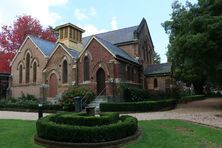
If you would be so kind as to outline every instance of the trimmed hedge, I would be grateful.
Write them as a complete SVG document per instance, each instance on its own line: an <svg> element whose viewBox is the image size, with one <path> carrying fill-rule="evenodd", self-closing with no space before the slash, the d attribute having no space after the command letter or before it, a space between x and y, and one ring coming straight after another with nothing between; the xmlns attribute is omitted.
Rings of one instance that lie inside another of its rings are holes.
<svg viewBox="0 0 222 148"><path fill-rule="evenodd" d="M121 116L119 121L115 123L107 125L97 126L82 126L74 125L58 124L52 121L52 117L56 115L51 115L45 117L38 120L36 124L37 131L37 135L41 138L50 140L66 142L85 143L102 142L115 140L127 137L132 135L137 131L138 127L137 119L133 117L129 116Z"/></svg>
<svg viewBox="0 0 222 148"><path fill-rule="evenodd" d="M178 101L181 103L187 102L194 101L202 100L206 98L205 95L192 95L188 96L182 96L180 100Z"/></svg>
<svg viewBox="0 0 222 148"><path fill-rule="evenodd" d="M110 113L106 112L108 113L102 113L101 112L100 117L89 116L88 117L86 113L65 113L57 114L49 119L52 121L59 124L75 125L84 126L97 126L106 125L118 122L119 120L119 114L117 113Z"/></svg>
<svg viewBox="0 0 222 148"><path fill-rule="evenodd" d="M37 111L38 109L38 104L36 103L29 103L25 102L27 103L6 103L0 104L0 111L1 109L6 110L16 110L14 111L21 110L25 110L23 111L28 110ZM49 111L55 111L60 110L62 109L60 105L44 104L43 105L43 109Z"/></svg>
<svg viewBox="0 0 222 148"><path fill-rule="evenodd" d="M149 96L148 91L146 89L136 88L125 88L123 92L123 97L126 102L132 102L145 101L144 97L145 98L148 98Z"/></svg>
<svg viewBox="0 0 222 148"><path fill-rule="evenodd" d="M106 112L110 111L114 111L116 112L121 111L128 112L133 111L138 112L153 111L157 111L168 107L172 108L176 107L177 101L178 100L172 99L169 100L153 101L132 102L128 102L116 103L101 103L100 106L100 111Z"/></svg>

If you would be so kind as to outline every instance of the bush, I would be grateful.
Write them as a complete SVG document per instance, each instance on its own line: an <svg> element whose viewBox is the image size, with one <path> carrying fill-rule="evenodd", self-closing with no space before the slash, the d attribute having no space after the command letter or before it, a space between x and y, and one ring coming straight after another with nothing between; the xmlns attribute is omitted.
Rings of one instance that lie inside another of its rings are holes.
<svg viewBox="0 0 222 148"><path fill-rule="evenodd" d="M37 111L38 109L38 101L33 99L34 98L25 97L25 99L21 97L20 99L12 99L14 98L8 99L1 99L0 102L0 108L1 110L5 110L22 111ZM44 103L43 105L43 109L46 111L54 111L61 110L61 106L59 105L55 105L47 103Z"/></svg>
<svg viewBox="0 0 222 148"><path fill-rule="evenodd" d="M177 101L174 99L170 99L170 100L152 101L133 102L129 102L115 103L101 103L100 106L100 111L105 111L103 112L110 111L117 111L115 112L122 111L127 112L132 111L139 112L152 111L156 111L160 110L164 108L168 108L168 107L172 108L176 107Z"/></svg>
<svg viewBox="0 0 222 148"><path fill-rule="evenodd" d="M115 123L106 125L96 126L82 126L76 125L58 124L52 121L52 118L56 115L52 115L45 117L38 120L36 124L37 131L37 135L41 138L47 139L50 140L66 142L84 143L101 142L110 141L127 137L133 135L137 130L137 119L133 117L129 116L121 116L119 121Z"/></svg>
<svg viewBox="0 0 222 148"><path fill-rule="evenodd" d="M84 126L97 126L106 125L118 122L119 120L119 114L117 113L110 113L106 112L108 113L102 113L101 112L100 117L89 116L88 117L86 113L64 113L58 114L52 117L51 120L52 121L59 124L75 125Z"/></svg>
<svg viewBox="0 0 222 148"><path fill-rule="evenodd" d="M26 94L22 93L22 94L19 98L18 96L18 100L25 101L29 101L38 102L38 100L35 96L30 94Z"/></svg>
<svg viewBox="0 0 222 148"><path fill-rule="evenodd" d="M78 96L83 97L87 104L88 103L94 99L95 97L95 96L92 90L91 90L87 87L83 86L79 86L75 85L75 86L68 87L70 88L64 92L62 96L62 98L59 103L60 103L60 104L64 110L74 110L74 105L75 107L74 102L75 102L74 97Z"/></svg>
<svg viewBox="0 0 222 148"><path fill-rule="evenodd" d="M123 97L126 102L134 102L143 101L148 98L149 94L148 96L148 91L146 89L136 88L125 88L123 91Z"/></svg>
<svg viewBox="0 0 222 148"><path fill-rule="evenodd" d="M188 96L182 96L180 100L178 101L181 103L183 103L193 101L202 100L206 98L205 95L192 95Z"/></svg>

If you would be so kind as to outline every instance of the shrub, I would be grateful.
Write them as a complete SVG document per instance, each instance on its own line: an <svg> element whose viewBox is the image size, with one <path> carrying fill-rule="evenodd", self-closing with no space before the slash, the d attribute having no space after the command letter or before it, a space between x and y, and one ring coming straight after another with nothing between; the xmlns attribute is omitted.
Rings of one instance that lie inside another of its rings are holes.
<svg viewBox="0 0 222 148"><path fill-rule="evenodd" d="M100 117L89 116L88 117L86 113L64 113L58 114L52 117L51 120L52 121L59 124L77 125L82 126L80 125L87 126L97 126L106 125L118 122L119 118L119 114L117 113L110 113L106 112L108 113L102 113L101 112Z"/></svg>
<svg viewBox="0 0 222 148"><path fill-rule="evenodd" d="M125 88L123 92L123 97L126 102L134 102L143 101L148 98L149 94L148 96L148 91L144 89L138 88Z"/></svg>
<svg viewBox="0 0 222 148"><path fill-rule="evenodd" d="M64 110L74 110L74 105L75 107L74 102L75 102L74 97L78 96L83 97L87 104L88 103L94 99L95 97L95 96L92 90L91 90L87 87L83 86L79 86L75 85L75 86L68 87L70 88L64 92L62 96L62 98L59 102L61 106L62 106Z"/></svg>
<svg viewBox="0 0 222 148"><path fill-rule="evenodd" d="M152 101L147 101L135 102L131 102L113 103L101 103L100 106L100 110L105 112L108 111L117 111L115 112L122 111L126 112L133 111L138 112L153 111L157 111L167 107L174 108L176 106L177 102L175 99L170 99L170 100Z"/></svg>
<svg viewBox="0 0 222 148"><path fill-rule="evenodd" d="M58 124L52 121L52 118L56 115L52 115L45 117L38 120L36 124L37 131L37 135L42 138L50 140L66 142L86 143L110 141L127 137L133 135L137 130L137 119L133 117L129 116L121 116L119 121L115 123L106 125L96 126L82 126L76 125Z"/></svg>
<svg viewBox="0 0 222 148"><path fill-rule="evenodd" d="M21 99L23 98L17 99L13 99L14 98L10 99L4 99L0 100L0 109L5 110L23 111L37 111L38 109L38 102L33 100L34 99L27 99L27 98L23 100ZM44 103L43 105L43 109L47 111L52 111L61 110L61 106L59 105L55 105L47 103Z"/></svg>
<svg viewBox="0 0 222 148"><path fill-rule="evenodd" d="M35 96L30 94L26 94L22 93L22 94L19 98L18 96L18 100L25 101L29 101L38 102L38 100Z"/></svg>
<svg viewBox="0 0 222 148"><path fill-rule="evenodd" d="M178 101L181 103L193 101L202 100L206 98L205 95L191 95L189 96L182 96L180 100Z"/></svg>

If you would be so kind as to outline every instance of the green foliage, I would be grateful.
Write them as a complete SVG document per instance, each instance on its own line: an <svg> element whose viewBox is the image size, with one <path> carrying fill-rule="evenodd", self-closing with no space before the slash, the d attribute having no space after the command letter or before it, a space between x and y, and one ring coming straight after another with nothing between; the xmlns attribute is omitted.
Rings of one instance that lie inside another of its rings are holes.
<svg viewBox="0 0 222 148"><path fill-rule="evenodd" d="M86 103L88 103L94 99L95 97L95 95L92 90L89 90L91 89L85 86L79 86L75 85L75 86L68 87L70 88L64 92L62 96L62 99L60 100L60 104L63 108L65 110L74 110L75 104L74 106L75 99L74 101L74 97L79 96L82 98L84 97L84 101L85 99Z"/></svg>
<svg viewBox="0 0 222 148"><path fill-rule="evenodd" d="M146 89L136 88L125 88L123 93L123 97L126 102L134 102L143 101L148 98L149 94L148 96L148 91Z"/></svg>
<svg viewBox="0 0 222 148"><path fill-rule="evenodd" d="M135 102L131 102L113 103L101 103L100 106L100 110L103 111L107 112L112 111L117 111L115 112L122 111L127 112L131 111L140 112L152 111L156 111L160 110L164 108L174 108L176 106L177 102L175 99L170 99L170 100L152 101L147 101Z"/></svg>
<svg viewBox="0 0 222 148"><path fill-rule="evenodd" d="M123 138L134 134L137 130L137 119L133 117L129 116L121 116L119 121L115 123L106 125L96 126L82 126L76 125L62 124L58 124L52 121L52 117L56 115L51 115L40 119L36 122L37 134L39 137L50 140L68 142L74 142L78 143L85 142L85 143L90 142L99 142L110 141Z"/></svg>
<svg viewBox="0 0 222 148"><path fill-rule="evenodd" d="M31 102L35 103L33 102L38 102L38 100L35 96L30 94L26 94L22 93L23 94L19 97L17 99L23 102L24 101Z"/></svg>
<svg viewBox="0 0 222 148"><path fill-rule="evenodd" d="M186 102L195 101L202 100L206 98L205 95L191 95L189 96L182 96L180 100L178 101L182 103Z"/></svg>
<svg viewBox="0 0 222 148"><path fill-rule="evenodd" d="M154 52L154 64L160 64L161 60L160 55L156 52Z"/></svg>
<svg viewBox="0 0 222 148"><path fill-rule="evenodd" d="M119 121L119 114L117 113L111 113L107 112L105 113L101 113L99 117L89 116L88 117L86 113L66 113L56 114L55 116L51 117L51 121L52 121L58 124L74 125L83 126L98 126L111 124L116 123Z"/></svg>
<svg viewBox="0 0 222 148"><path fill-rule="evenodd" d="M28 94L22 94L22 96L17 98L18 99L13 98L5 99L0 99L0 110L4 110L21 111L37 111L38 109L38 100L35 96ZM51 104L47 102L43 104L43 109L46 111L54 111L61 110L61 106L59 105L57 105Z"/></svg>
<svg viewBox="0 0 222 148"><path fill-rule="evenodd" d="M177 79L187 82L191 82L194 86L195 92L199 94L203 92L203 86L206 81L210 81L222 85L222 69L220 69L221 62L222 52L220 52L222 45L222 15L222 8L221 10L222 1L218 1L214 0L211 1L199 0L197 4L192 4L188 2L184 6L176 0L172 6L173 11L171 15L171 20L163 22L163 26L167 34L169 34L169 39L170 43L168 47L168 55L169 61L173 62L173 72Z"/></svg>

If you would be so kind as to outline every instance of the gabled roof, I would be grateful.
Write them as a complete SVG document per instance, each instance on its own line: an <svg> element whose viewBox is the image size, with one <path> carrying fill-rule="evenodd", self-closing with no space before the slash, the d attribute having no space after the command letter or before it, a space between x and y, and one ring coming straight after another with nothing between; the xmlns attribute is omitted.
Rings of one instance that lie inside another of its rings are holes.
<svg viewBox="0 0 222 148"><path fill-rule="evenodd" d="M144 70L144 74L148 76L157 75L167 75L171 74L171 68L172 64L170 63L161 63L163 64L158 64L148 65L148 67Z"/></svg>
<svg viewBox="0 0 222 148"><path fill-rule="evenodd" d="M36 45L37 46L38 46L40 50L44 53L45 56L50 56L50 55L53 51L56 46L56 43L55 42L51 42L40 38L35 36L29 35L29 36L31 39Z"/></svg>
<svg viewBox="0 0 222 148"><path fill-rule="evenodd" d="M23 47L27 40L30 39L37 48L38 46L38 50L42 53L44 57L46 57L50 56L50 55L53 51L56 46L56 43L48 41L32 35L28 35L25 39L20 47L17 52L10 64L11 65L12 65L18 55Z"/></svg>
<svg viewBox="0 0 222 148"><path fill-rule="evenodd" d="M130 42L131 41L135 41L134 34L135 31L137 30L138 26L134 26L132 27L124 28L116 30L103 33L96 34L95 36L96 36L110 42L110 43L115 44ZM83 46L85 46L92 36L87 36L82 39Z"/></svg>
<svg viewBox="0 0 222 148"><path fill-rule="evenodd" d="M122 49L105 40L97 36L92 36L90 40L84 48L85 49L81 52L80 56L82 55L84 51L85 51L92 40L95 39L106 49L116 58L124 60L128 60L126 61L134 63L137 64L139 64L139 62L132 57L126 52Z"/></svg>

